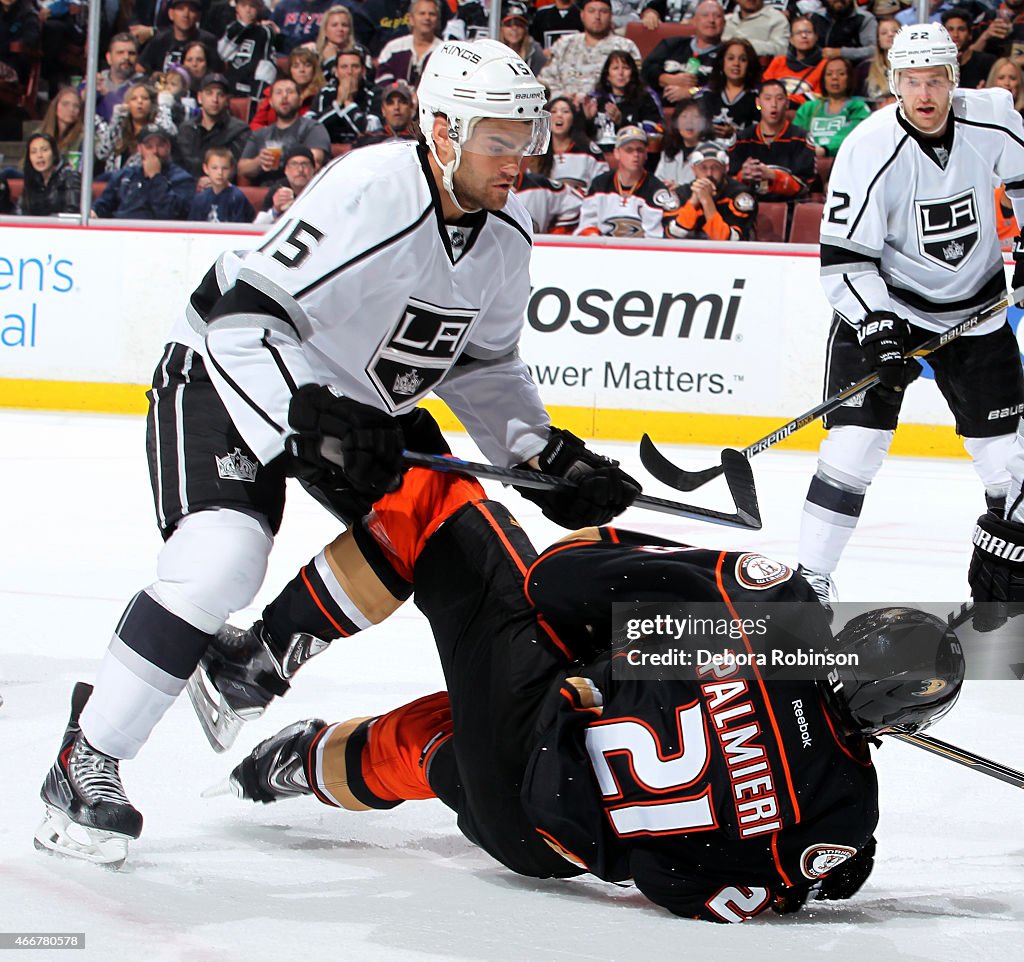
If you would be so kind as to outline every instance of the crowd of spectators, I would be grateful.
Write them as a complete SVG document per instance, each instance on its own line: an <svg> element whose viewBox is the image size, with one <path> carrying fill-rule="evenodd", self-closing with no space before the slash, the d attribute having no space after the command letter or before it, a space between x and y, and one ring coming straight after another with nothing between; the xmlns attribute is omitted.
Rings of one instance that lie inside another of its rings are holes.
<svg viewBox="0 0 1024 962"><path fill-rule="evenodd" d="M899 25L916 17L906 0L635 0L504 0L500 39L530 64L551 94L552 148L523 171L519 186L540 231L750 239L758 203L820 199L835 152L858 122L889 103L887 54ZM323 164L345 151L417 135L415 90L425 62L444 39L487 35L487 0L279 0L267 7L264 0L122 0L103 4L94 137L95 216L271 223L285 212ZM43 0L0 0L0 138L23 143L23 157L8 156L1 179L22 180L16 207L25 216L78 211L82 169L86 6ZM1024 1L932 0L930 16L944 24L960 50L961 87L1005 86L1024 110ZM637 216L600 217L610 198Z"/></svg>

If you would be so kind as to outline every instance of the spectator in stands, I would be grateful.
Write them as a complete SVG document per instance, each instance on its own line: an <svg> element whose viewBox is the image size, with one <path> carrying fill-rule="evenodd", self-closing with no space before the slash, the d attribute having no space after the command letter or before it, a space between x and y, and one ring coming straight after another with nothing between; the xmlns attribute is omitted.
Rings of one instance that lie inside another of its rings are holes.
<svg viewBox="0 0 1024 962"><path fill-rule="evenodd" d="M114 107L122 102L125 90L136 77L138 58L138 46L133 36L126 31L115 35L111 38L105 56L107 68L97 74L96 88L97 92L96 113L108 122L112 117ZM85 87L84 80L79 89L84 94Z"/></svg>
<svg viewBox="0 0 1024 962"><path fill-rule="evenodd" d="M172 162L170 158L172 146L171 138L162 127L151 125L143 129L138 136L139 162L128 165L113 176L102 194L93 205L93 215L102 218L168 220L182 220L187 216L195 191L195 181L187 171Z"/></svg>
<svg viewBox="0 0 1024 962"><path fill-rule="evenodd" d="M697 146L689 158L693 171L693 180L680 188L678 192L680 206L674 217L666 223L667 236L678 238L723 241L750 241L757 214L757 201L748 187L728 175L728 157L724 149L716 142L706 142Z"/></svg>
<svg viewBox="0 0 1024 962"><path fill-rule="evenodd" d="M554 179L565 182L579 189L585 193L598 175L609 170L602 150L587 137L583 115L570 97L556 97L547 104L551 118L551 145L554 159L552 173Z"/></svg>
<svg viewBox="0 0 1024 962"><path fill-rule="evenodd" d="M193 41L184 48L179 69L183 69L187 78L189 95L198 93L201 81L209 72L215 72L210 62L209 50L205 44L199 41ZM176 64L167 68L169 72Z"/></svg>
<svg viewBox="0 0 1024 962"><path fill-rule="evenodd" d="M164 72L172 64L182 63L186 48L196 40L204 45L208 64L219 70L221 66L213 53L217 46L217 38L197 26L201 9L199 0L168 0L167 13L171 23L170 27L160 30L143 49L139 57L139 62L147 72L154 73Z"/></svg>
<svg viewBox="0 0 1024 962"><path fill-rule="evenodd" d="M709 129L706 119L696 100L688 99L676 103L676 114L664 137L661 154L655 174L670 190L676 190L679 186L690 182L694 176L692 167L689 162L689 157L700 142L706 139Z"/></svg>
<svg viewBox="0 0 1024 962"><path fill-rule="evenodd" d="M788 45L790 32L789 21L783 12L776 7L766 5L764 0L736 0L736 6L725 18L725 26L722 37L725 42L738 38L748 40L759 57L774 57L784 54Z"/></svg>
<svg viewBox="0 0 1024 962"><path fill-rule="evenodd" d="M575 232L580 235L661 238L665 235L665 221L674 216L678 206L678 197L653 175L646 171L648 137L640 127L625 127L618 132L614 153L618 169L598 175L593 182L581 207L579 226Z"/></svg>
<svg viewBox="0 0 1024 962"><path fill-rule="evenodd" d="M641 3L641 21L648 30L655 30L663 23L679 23L692 19L699 0L647 0Z"/></svg>
<svg viewBox="0 0 1024 962"><path fill-rule="evenodd" d="M300 117L298 113L299 97L297 86L291 78L282 78L274 82L271 91L271 102L277 116L275 123L254 132L244 148L238 167L238 174L256 185L268 183L280 177L283 153L294 144L310 148L318 166L323 164L324 160L330 153L330 138L326 129L310 115Z"/></svg>
<svg viewBox="0 0 1024 962"><path fill-rule="evenodd" d="M333 4L335 0L280 0L273 9L272 20L278 29L280 49L284 53L289 53L295 48L303 44L316 41L324 15Z"/></svg>
<svg viewBox="0 0 1024 962"><path fill-rule="evenodd" d="M958 48L958 58L960 70L959 88L975 89L983 85L993 64L997 58L993 55L985 52L977 52L972 49L973 40L969 14L961 8L955 8L942 14L941 22Z"/></svg>
<svg viewBox="0 0 1024 962"><path fill-rule="evenodd" d="M373 57L378 57L386 44L391 40L406 35L409 31L408 0L365 0L352 7L354 25L358 42L368 49Z"/></svg>
<svg viewBox="0 0 1024 962"><path fill-rule="evenodd" d="M51 135L39 132L32 135L27 142L23 166L24 174L24 183L19 205L19 213L26 216L49 216L61 213L76 213L80 211L81 197L81 174L62 160L56 141Z"/></svg>
<svg viewBox="0 0 1024 962"><path fill-rule="evenodd" d="M594 90L583 100L582 109L589 125L588 133L603 149L612 149L618 130L625 126L640 126L649 134L662 130L663 118L660 106L642 79L636 62L631 55L623 51L614 51L608 55Z"/></svg>
<svg viewBox="0 0 1024 962"><path fill-rule="evenodd" d="M585 0L581 10L583 32L563 37L554 46L550 61L538 77L546 85L554 96L569 95L579 104L593 90L608 54L616 50L625 51L639 63L640 53L633 40L613 34L610 0Z"/></svg>
<svg viewBox="0 0 1024 962"><path fill-rule="evenodd" d="M287 211L312 179L316 169L313 155L309 148L297 145L289 148L285 154L283 170L284 177L270 185L262 208L255 218L254 223L273 223Z"/></svg>
<svg viewBox="0 0 1024 962"><path fill-rule="evenodd" d="M535 10L529 33L540 44L546 58L550 56L557 41L573 34L582 33L583 26L579 8L573 0L556 0L551 4Z"/></svg>
<svg viewBox="0 0 1024 962"><path fill-rule="evenodd" d="M198 96L200 113L197 119L184 122L179 128L177 139L177 156L183 166L193 177L200 178L209 149L214 148L226 148L231 155L233 164L237 164L252 133L245 123L230 113L229 106L229 85L225 75L210 72L204 77Z"/></svg>
<svg viewBox="0 0 1024 962"><path fill-rule="evenodd" d="M661 92L662 102L674 103L691 96L708 81L713 65L721 50L722 35L724 28L724 12L717 0L702 0L697 6L692 20L695 32L693 37L669 37L661 41L644 61L642 73L648 85Z"/></svg>
<svg viewBox="0 0 1024 962"><path fill-rule="evenodd" d="M409 33L389 40L382 49L378 58L376 80L377 86L385 86L397 80L404 80L412 86L416 86L427 58L441 43L437 31L440 20L440 13L437 0L413 0L409 5Z"/></svg>
<svg viewBox="0 0 1024 962"><path fill-rule="evenodd" d="M872 56L875 48L877 24L873 14L858 8L854 0L824 0L825 12L813 13L812 17L825 58L842 56L852 63L858 63Z"/></svg>
<svg viewBox="0 0 1024 962"><path fill-rule="evenodd" d="M149 80L157 94L158 102L170 100L171 120L178 126L186 119L193 119L198 112L196 99L192 95L190 87L191 77L182 65L171 65L165 72L152 75Z"/></svg>
<svg viewBox="0 0 1024 962"><path fill-rule="evenodd" d="M264 9L261 0L234 0L235 19L227 25L217 44L217 52L224 65L224 73L230 85L230 95L238 97L246 97L258 101L266 87L276 79L277 72L274 57L275 36L272 24L259 18Z"/></svg>
<svg viewBox="0 0 1024 962"><path fill-rule="evenodd" d="M406 82L399 80L383 91L381 99L381 114L382 126L375 130L366 132L356 139L353 146L360 147L397 140L418 140L418 130L413 120L415 101L414 93Z"/></svg>
<svg viewBox="0 0 1024 962"><path fill-rule="evenodd" d="M525 3L512 1L504 4L499 39L517 53L530 67L534 74L538 74L545 64L547 59L541 45L528 33L528 9Z"/></svg>
<svg viewBox="0 0 1024 962"><path fill-rule="evenodd" d="M984 24L972 46L976 51L985 52L997 57L1020 57L1024 50L1024 0L1003 0L1002 5L992 1L988 15L983 18Z"/></svg>
<svg viewBox="0 0 1024 962"><path fill-rule="evenodd" d="M373 132L381 127L380 119L373 113L373 93L365 83L362 57L354 50L341 52L337 59L334 85L323 88L311 114L326 130L332 144L353 144L363 135Z"/></svg>
<svg viewBox="0 0 1024 962"><path fill-rule="evenodd" d="M761 119L757 124L739 132L736 143L729 149L730 174L751 187L761 202L793 200L805 195L816 173L815 154L808 141L807 131L788 122L786 116L788 101L784 85L778 81L764 81L758 98Z"/></svg>
<svg viewBox="0 0 1024 962"><path fill-rule="evenodd" d="M870 114L870 109L863 99L853 96L853 72L850 64L844 58L837 57L827 59L823 77L824 97L819 100L805 103L797 112L794 118L794 125L806 129L817 157L834 157L842 143L851 131Z"/></svg>
<svg viewBox="0 0 1024 962"><path fill-rule="evenodd" d="M985 84L985 88L1001 87L1010 91L1014 101L1015 110L1024 114L1024 80L1020 66L1012 58L1003 57L997 59L992 66Z"/></svg>
<svg viewBox="0 0 1024 962"><path fill-rule="evenodd" d="M528 158L526 168L520 172L514 191L530 215L535 233L545 233L567 235L574 234L578 226L584 195L582 191L566 182L551 179L554 162L554 154L549 141L548 150L542 155L535 155Z"/></svg>
<svg viewBox="0 0 1024 962"><path fill-rule="evenodd" d="M321 91L327 86L316 52L306 47L295 47L288 56L285 75L294 81L299 92L299 116L304 116L314 110ZM270 89L268 87L249 124L253 131L274 123L276 116L270 100Z"/></svg>
<svg viewBox="0 0 1024 962"><path fill-rule="evenodd" d="M746 39L734 39L723 43L721 53L714 63L707 85L697 93L696 99L711 130L713 138L726 146L734 142L738 130L758 122L757 98L760 81L760 62L751 44Z"/></svg>
<svg viewBox="0 0 1024 962"><path fill-rule="evenodd" d="M41 70L42 88L48 92L60 86L69 84L71 76L81 76L86 66L86 50L88 27L88 3L70 2L66 0L37 0L38 12L41 22L41 35L39 51L42 57Z"/></svg>
<svg viewBox="0 0 1024 962"><path fill-rule="evenodd" d="M878 18L876 46L872 57L857 65L855 76L855 89L870 106L877 107L883 99L890 95L888 80L888 53L893 40L901 25L892 17Z"/></svg>
<svg viewBox="0 0 1024 962"><path fill-rule="evenodd" d="M22 137L23 123L29 116L22 103L24 90L13 67L0 60L0 140L18 140Z"/></svg>
<svg viewBox="0 0 1024 962"><path fill-rule="evenodd" d="M65 87L59 90L55 98L51 100L40 126L40 132L51 136L56 144L59 157L76 169L80 169L81 149L84 128L83 121L84 107L81 96L75 88ZM69 157L70 153L76 156Z"/></svg>
<svg viewBox="0 0 1024 962"><path fill-rule="evenodd" d="M338 54L342 51L355 50L360 53L363 59L367 84L373 84L374 68L372 59L367 48L357 42L355 38L353 17L349 8L341 4L336 4L328 9L324 15L315 44L315 49L320 59L322 73L327 77L333 77Z"/></svg>
<svg viewBox="0 0 1024 962"><path fill-rule="evenodd" d="M138 162L140 157L137 137L142 130L153 125L161 127L170 138L176 137L177 129L171 118L171 104L169 100L159 101L151 87L146 82L136 81L129 86L125 93L123 103L115 108L112 120L109 125L97 118L95 155L97 159L103 162L103 171L112 172Z"/></svg>
<svg viewBox="0 0 1024 962"><path fill-rule="evenodd" d="M821 75L824 69L825 62L812 19L807 16L797 16L792 22L790 30L790 42L786 54L773 59L763 73L763 80L777 80L782 82L787 92L790 108L795 109L808 100L821 95Z"/></svg>
<svg viewBox="0 0 1024 962"><path fill-rule="evenodd" d="M203 180L199 184L200 189L192 199L187 217L189 221L232 223L251 223L255 216L255 210L243 191L231 182L235 172L235 159L230 148L213 146L205 152L202 167Z"/></svg>
<svg viewBox="0 0 1024 962"><path fill-rule="evenodd" d="M0 171L0 216L5 215L10 215L15 213L15 208L11 196L10 186L5 172ZM0 62L0 66L8 66Z"/></svg>
<svg viewBox="0 0 1024 962"><path fill-rule="evenodd" d="M14 69L20 81L23 85L27 82L32 66L40 47L41 33L41 25L39 15L33 0L0 0L0 59Z"/></svg>

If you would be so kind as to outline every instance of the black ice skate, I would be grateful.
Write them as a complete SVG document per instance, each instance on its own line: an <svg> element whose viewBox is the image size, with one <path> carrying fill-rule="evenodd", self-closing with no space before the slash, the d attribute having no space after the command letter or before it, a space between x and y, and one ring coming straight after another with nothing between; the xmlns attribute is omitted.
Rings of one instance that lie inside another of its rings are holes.
<svg viewBox="0 0 1024 962"><path fill-rule="evenodd" d="M118 760L97 751L86 741L79 726L79 717L92 691L92 686L79 682L73 690L71 714L58 757L45 779L40 794L46 805L46 817L36 832L34 840L36 848L119 868L125 861L129 840L140 837L143 822L142 815L128 801L120 777Z"/></svg>
<svg viewBox="0 0 1024 962"><path fill-rule="evenodd" d="M283 652L275 643L260 620L246 631L227 624L221 629L186 685L186 689L208 740L215 751L222 752L233 744L244 722L260 716L273 698L287 692L290 679L299 667L331 644L308 633L293 634Z"/></svg>
<svg viewBox="0 0 1024 962"><path fill-rule="evenodd" d="M327 724L321 718L296 722L257 745L248 757L235 767L226 781L203 792L204 798L233 793L240 798L266 804L283 799L312 794L308 767L311 745Z"/></svg>

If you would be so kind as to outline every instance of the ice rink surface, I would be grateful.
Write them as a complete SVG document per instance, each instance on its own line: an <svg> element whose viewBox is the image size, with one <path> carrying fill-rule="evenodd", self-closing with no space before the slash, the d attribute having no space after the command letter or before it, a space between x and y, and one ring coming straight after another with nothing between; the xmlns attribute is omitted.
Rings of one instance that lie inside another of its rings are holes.
<svg viewBox="0 0 1024 962"><path fill-rule="evenodd" d="M43 810L37 791L59 745L75 680L90 681L126 600L153 579L158 545L146 472L142 418L0 412L0 607L3 629L0 639L0 738L5 766L0 792L0 932L78 932L86 935L85 952L33 951L25 959L170 960L317 960L375 962L712 959L862 961L1024 959L1024 794L1010 787L903 744L888 742L876 755L881 787L878 859L873 875L855 899L732 927L678 920L635 892L594 880L538 881L513 876L463 839L447 809L437 801L407 803L390 812L350 814L304 799L259 807L230 798L201 799L200 790L222 779L252 745L295 719L316 716L332 720L375 714L443 686L425 622L410 602L382 626L334 646L299 676L290 695L244 729L234 749L222 757L211 753L185 697L172 708L138 758L122 767L128 795L145 816L145 830L120 873L35 852L31 836ZM971 524L984 504L969 462L891 458L869 493L862 522L836 576L842 599L884 602L963 601ZM767 452L753 461L766 527L748 533L631 510L621 525L714 547L753 548L795 564L800 508L815 461L811 454ZM969 682L956 709L934 729L936 735L1013 766L1024 767L1024 688L1008 682ZM232 619L246 626L302 563L336 535L339 526L299 490L294 490L257 605ZM488 486L512 507L539 547L560 533L515 493ZM717 449L665 447L666 453L690 469L717 463ZM632 444L595 444L644 478ZM722 481L678 500L725 508ZM651 482L647 493L675 496ZM455 453L476 456L464 440Z"/></svg>

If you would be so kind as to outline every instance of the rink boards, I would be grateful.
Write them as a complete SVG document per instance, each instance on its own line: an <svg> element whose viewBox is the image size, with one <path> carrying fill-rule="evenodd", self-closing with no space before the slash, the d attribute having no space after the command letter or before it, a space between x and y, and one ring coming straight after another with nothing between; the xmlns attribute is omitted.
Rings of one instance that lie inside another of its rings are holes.
<svg viewBox="0 0 1024 962"><path fill-rule="evenodd" d="M634 441L646 430L663 442L745 445L817 403L820 397L830 312L819 285L816 247L708 244L570 238L541 240L535 247L531 274L532 290L521 348L555 421L586 436ZM126 413L145 411L144 392L174 316L215 258L223 249L246 249L259 241L260 233L154 229L148 226L105 225L88 229L64 225L0 227L0 406ZM927 376L909 392L893 451L906 454L962 455L949 413L932 381ZM785 446L815 448L822 434L816 426L794 434ZM449 429L458 425L437 403L435 410Z"/></svg>

